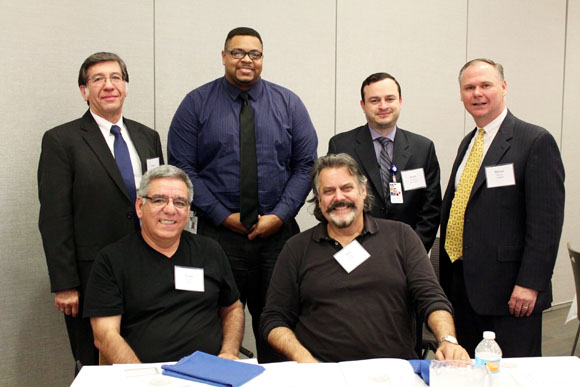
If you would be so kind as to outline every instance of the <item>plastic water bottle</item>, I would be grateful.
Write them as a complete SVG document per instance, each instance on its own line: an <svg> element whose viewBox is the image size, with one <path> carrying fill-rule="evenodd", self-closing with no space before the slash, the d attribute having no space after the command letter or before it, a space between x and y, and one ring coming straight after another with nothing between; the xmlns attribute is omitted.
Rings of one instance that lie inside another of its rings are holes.
<svg viewBox="0 0 580 387"><path fill-rule="evenodd" d="M499 346L495 340L495 333L492 331L483 331L483 340L478 345L475 350L475 367L478 368L485 365L491 374L495 374L499 372L499 367L502 356L502 352Z"/></svg>

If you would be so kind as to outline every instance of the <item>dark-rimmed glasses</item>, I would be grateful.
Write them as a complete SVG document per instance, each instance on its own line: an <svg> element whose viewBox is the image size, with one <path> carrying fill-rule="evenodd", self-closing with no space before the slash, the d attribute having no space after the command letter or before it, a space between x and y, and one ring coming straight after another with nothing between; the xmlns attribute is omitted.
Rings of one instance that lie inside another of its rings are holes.
<svg viewBox="0 0 580 387"><path fill-rule="evenodd" d="M246 51L241 49L234 49L232 50L225 50L235 59L240 59L244 58L247 54L251 60L258 60L262 57L263 53L257 50Z"/></svg>
<svg viewBox="0 0 580 387"><path fill-rule="evenodd" d="M181 198L170 198L164 195L154 195L153 197L143 196L144 199L148 199L154 207L163 208L168 205L170 200L171 200L173 204L176 208L181 210L189 208L190 203L187 199Z"/></svg>

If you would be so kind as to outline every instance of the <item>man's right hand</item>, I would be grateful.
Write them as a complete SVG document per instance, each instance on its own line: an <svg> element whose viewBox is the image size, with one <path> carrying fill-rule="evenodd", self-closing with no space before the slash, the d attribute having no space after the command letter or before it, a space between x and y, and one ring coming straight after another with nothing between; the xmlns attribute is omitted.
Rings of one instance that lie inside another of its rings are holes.
<svg viewBox="0 0 580 387"><path fill-rule="evenodd" d="M246 235L250 232L241 222L240 218L240 214L238 211L237 213L233 213L228 216L223 222L222 224L229 229L239 234Z"/></svg>
<svg viewBox="0 0 580 387"><path fill-rule="evenodd" d="M76 289L68 289L55 292L55 308L67 315L71 315L76 318L78 314L79 302L79 291Z"/></svg>

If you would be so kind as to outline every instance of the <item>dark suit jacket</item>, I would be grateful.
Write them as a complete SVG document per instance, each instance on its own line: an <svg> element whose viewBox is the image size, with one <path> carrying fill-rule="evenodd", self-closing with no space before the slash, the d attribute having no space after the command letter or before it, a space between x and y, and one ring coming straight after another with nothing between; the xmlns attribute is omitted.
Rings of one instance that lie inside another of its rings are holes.
<svg viewBox="0 0 580 387"><path fill-rule="evenodd" d="M507 115L484 158L472 189L465 213L463 251L464 278L468 298L475 312L481 315L509 315L508 302L515 285L536 289L539 293L534 312L540 312L549 307L552 300L551 279L558 250L564 215L564 169L558 147L552 135L543 128L521 121L508 111ZM444 247L448 217L455 191L454 182L457 171L476 129L466 136L460 144L442 206L440 268L441 282L444 289L449 294L451 278L451 263ZM515 185L493 188L486 188L485 167L511 163L514 167Z"/></svg>
<svg viewBox="0 0 580 387"><path fill-rule="evenodd" d="M44 134L38 170L38 187L41 206L39 220L39 225L49 272L52 292L56 291L84 286L89 278L80 278L78 262L92 262L100 249L136 229L136 223L133 218L134 203L132 203L112 153L91 114L88 110L82 118L51 129ZM141 160L143 174L146 170L146 159L157 158L163 163L161 143L157 132L135 121L123 119Z"/></svg>
<svg viewBox="0 0 580 387"><path fill-rule="evenodd" d="M391 204L389 197L385 198L382 187L379 166L368 125L364 125L353 130L335 135L329 142L328 154L347 153L355 159L368 179L368 184L370 191L376 199L370 214L375 217L401 221L411 226L420 237L427 251L429 251L435 239L439 225L441 198L439 166L433 142L425 137L402 129L397 127L394 143L393 162L401 171L423 168L427 186L426 188L403 192L404 204ZM398 182L401 182L399 171L396 176Z"/></svg>

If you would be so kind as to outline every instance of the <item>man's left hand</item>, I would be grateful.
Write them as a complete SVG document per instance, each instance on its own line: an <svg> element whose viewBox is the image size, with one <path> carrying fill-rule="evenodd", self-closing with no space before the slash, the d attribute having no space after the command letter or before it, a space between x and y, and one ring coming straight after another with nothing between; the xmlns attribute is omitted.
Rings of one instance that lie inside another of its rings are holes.
<svg viewBox="0 0 580 387"><path fill-rule="evenodd" d="M508 304L510 314L516 317L527 317L531 315L534 309L535 305L537 299L538 291L536 290L515 285Z"/></svg>
<svg viewBox="0 0 580 387"><path fill-rule="evenodd" d="M239 357L229 353L225 352L218 354L218 357L233 360L239 360Z"/></svg>
<svg viewBox="0 0 580 387"><path fill-rule="evenodd" d="M470 356L467 352L462 346L445 341L443 341L439 346L436 351L435 356L436 360L462 360L466 361L470 360Z"/></svg>
<svg viewBox="0 0 580 387"><path fill-rule="evenodd" d="M283 222L277 215L271 214L266 215L259 215L258 222L254 226L251 231L248 235L248 239L251 240L255 239L257 237L266 238L270 236L279 230L283 226Z"/></svg>

